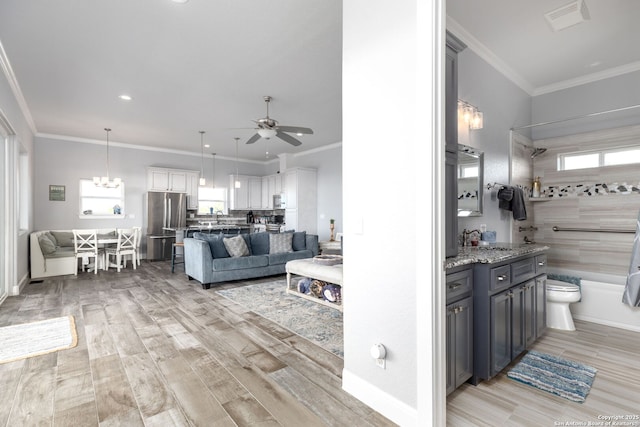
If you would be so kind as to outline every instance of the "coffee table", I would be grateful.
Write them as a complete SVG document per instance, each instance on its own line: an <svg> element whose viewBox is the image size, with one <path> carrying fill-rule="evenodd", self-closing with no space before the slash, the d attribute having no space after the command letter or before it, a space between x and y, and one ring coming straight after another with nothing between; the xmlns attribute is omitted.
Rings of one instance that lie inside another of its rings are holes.
<svg viewBox="0 0 640 427"><path fill-rule="evenodd" d="M291 284L291 275L294 274L324 281L330 283L342 286L342 295L344 300L343 271L343 264L329 265L325 265L314 262L313 259L300 259L290 261L286 263L287 283L287 287L286 292L342 311L342 304L332 303L319 298L301 293Z"/></svg>

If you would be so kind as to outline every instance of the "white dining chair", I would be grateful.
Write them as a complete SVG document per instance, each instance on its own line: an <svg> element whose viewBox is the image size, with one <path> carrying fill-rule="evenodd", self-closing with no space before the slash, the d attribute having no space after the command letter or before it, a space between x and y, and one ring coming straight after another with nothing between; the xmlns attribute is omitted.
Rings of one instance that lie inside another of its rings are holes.
<svg viewBox="0 0 640 427"><path fill-rule="evenodd" d="M85 267L90 267L90 259L94 257L94 262L93 269L95 274L97 274L99 268L100 262L104 255L104 252L98 247L97 236L97 230L93 229L74 229L72 230L74 237L74 247L76 259L81 259L81 266L83 272L85 271ZM77 267L75 270L75 275L77 275Z"/></svg>
<svg viewBox="0 0 640 427"><path fill-rule="evenodd" d="M118 238L116 247L106 248L106 261L108 266L111 266L111 257L115 257L115 266L120 273L123 263L126 269L126 256L130 254L134 270L137 269L136 256L136 242L137 232L133 229L118 229Z"/></svg>
<svg viewBox="0 0 640 427"><path fill-rule="evenodd" d="M136 261L139 267L141 263L141 253L140 249L142 237L141 239L141 227L137 226L136 226L132 228L135 230L136 234L136 246L135 263Z"/></svg>

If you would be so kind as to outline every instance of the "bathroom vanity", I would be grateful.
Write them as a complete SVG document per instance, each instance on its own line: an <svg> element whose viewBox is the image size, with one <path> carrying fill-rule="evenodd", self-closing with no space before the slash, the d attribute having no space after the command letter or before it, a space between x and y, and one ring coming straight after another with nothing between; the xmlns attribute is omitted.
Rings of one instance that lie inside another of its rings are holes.
<svg viewBox="0 0 640 427"><path fill-rule="evenodd" d="M447 259L447 278L446 282L447 304L447 394L469 379L473 384L492 378L539 338L546 329L546 245L520 245L500 244L488 247L461 248L457 257Z"/></svg>

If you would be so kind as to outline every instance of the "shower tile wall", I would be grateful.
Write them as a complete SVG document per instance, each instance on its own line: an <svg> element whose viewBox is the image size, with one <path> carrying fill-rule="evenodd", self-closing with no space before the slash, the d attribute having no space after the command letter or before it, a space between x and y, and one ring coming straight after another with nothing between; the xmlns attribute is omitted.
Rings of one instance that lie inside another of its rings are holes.
<svg viewBox="0 0 640 427"><path fill-rule="evenodd" d="M629 194L587 195L570 194L566 197L546 198L532 203L534 224L538 229L534 235L536 241L547 244L551 247L547 261L551 267L627 276L634 234L595 232L553 232L552 226L594 229L616 229L635 230L640 206L640 196L636 191ZM549 186L563 187L581 185L625 183L637 185L640 180L637 164L567 171L557 171L557 154L596 149L626 147L640 144L640 125L573 135L533 142L535 146L548 148L547 152L535 158L533 176L541 176L543 189Z"/></svg>

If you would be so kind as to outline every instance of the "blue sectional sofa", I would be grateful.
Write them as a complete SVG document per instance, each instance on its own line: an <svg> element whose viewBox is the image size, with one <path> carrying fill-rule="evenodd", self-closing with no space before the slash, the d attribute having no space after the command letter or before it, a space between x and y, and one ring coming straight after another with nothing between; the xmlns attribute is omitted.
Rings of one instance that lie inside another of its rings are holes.
<svg viewBox="0 0 640 427"><path fill-rule="evenodd" d="M189 278L199 281L204 289L209 289L211 284L228 281L254 278L285 273L285 265L287 261L306 258L311 258L319 254L318 235L309 234L303 232L269 233L265 232L233 235L194 233L193 238L184 238L184 247L185 271Z"/></svg>

